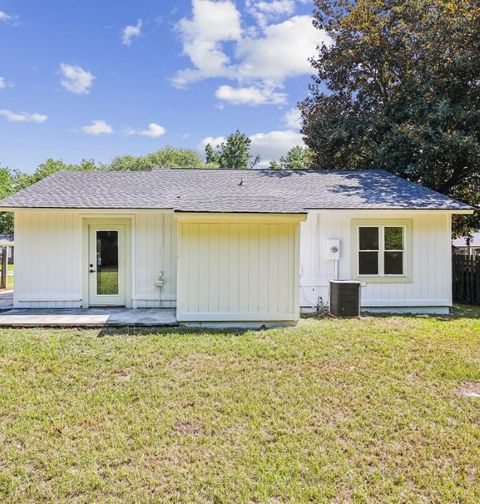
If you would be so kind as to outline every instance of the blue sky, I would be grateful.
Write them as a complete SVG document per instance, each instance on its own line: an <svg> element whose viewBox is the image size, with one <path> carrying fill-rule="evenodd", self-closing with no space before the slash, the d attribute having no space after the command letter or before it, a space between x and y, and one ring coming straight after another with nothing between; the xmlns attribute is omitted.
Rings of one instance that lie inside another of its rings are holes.
<svg viewBox="0 0 480 504"><path fill-rule="evenodd" d="M311 26L312 1L303 0L161 0L128 1L124 0L0 0L0 165L29 172L49 157L76 163L84 158L107 162L115 155L148 153L167 145L201 149L208 139L218 141L238 128L252 137L252 151L261 155L263 161L277 158L292 146L301 143L295 104L306 96L311 70L307 60L324 36Z"/></svg>

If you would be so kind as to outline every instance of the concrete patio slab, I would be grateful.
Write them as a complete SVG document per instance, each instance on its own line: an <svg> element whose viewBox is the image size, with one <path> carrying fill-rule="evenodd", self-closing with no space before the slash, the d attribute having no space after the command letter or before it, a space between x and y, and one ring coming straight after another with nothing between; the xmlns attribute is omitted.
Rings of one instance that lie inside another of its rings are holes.
<svg viewBox="0 0 480 504"><path fill-rule="evenodd" d="M4 310L13 308L13 290L6 290L0 292L0 310Z"/></svg>
<svg viewBox="0 0 480 504"><path fill-rule="evenodd" d="M0 327L96 327L151 326L173 326L177 325L175 309L137 309L115 308L93 309L12 309L0 313Z"/></svg>

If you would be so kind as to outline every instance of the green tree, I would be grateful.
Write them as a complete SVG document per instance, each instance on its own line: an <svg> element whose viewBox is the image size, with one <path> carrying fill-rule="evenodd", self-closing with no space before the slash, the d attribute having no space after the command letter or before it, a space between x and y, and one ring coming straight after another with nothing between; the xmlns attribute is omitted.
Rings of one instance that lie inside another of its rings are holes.
<svg viewBox="0 0 480 504"><path fill-rule="evenodd" d="M149 171L155 168L156 166L147 162L146 156L141 156L123 155L114 157L111 162L108 166L108 170L115 171Z"/></svg>
<svg viewBox="0 0 480 504"><path fill-rule="evenodd" d="M115 157L107 168L114 171L148 171L159 168L197 168L204 167L200 155L192 149L176 148L168 146L158 151L144 156L134 156L128 155Z"/></svg>
<svg viewBox="0 0 480 504"><path fill-rule="evenodd" d="M218 157L214 149L211 144L207 144L205 148L206 163L209 164L217 164L218 166L219 162Z"/></svg>
<svg viewBox="0 0 480 504"><path fill-rule="evenodd" d="M44 162L38 165L38 166L34 172L30 177L30 184L37 182L50 175L62 170L70 170L72 166L67 164L62 160L55 160L50 158Z"/></svg>
<svg viewBox="0 0 480 504"><path fill-rule="evenodd" d="M304 169L308 169L310 166L311 158L311 154L308 148L303 147L299 146L295 146L289 150L286 155L282 156L279 161L271 161L268 169L283 169L287 170Z"/></svg>
<svg viewBox="0 0 480 504"><path fill-rule="evenodd" d="M279 161L270 161L269 167L267 168L274 170L281 170L282 168L282 166Z"/></svg>
<svg viewBox="0 0 480 504"><path fill-rule="evenodd" d="M454 197L461 198L474 205L480 204L480 7L477 0L407 0L403 1L389 0L316 0L314 25L329 36L331 42L320 46L318 56L311 62L316 72L309 96L301 105L305 142L312 152L314 164L319 167L352 169L370 167L380 167ZM456 219L456 231L464 231L479 221L478 214L475 219Z"/></svg>
<svg viewBox="0 0 480 504"><path fill-rule="evenodd" d="M250 151L251 138L237 130L236 132L228 136L226 142L221 143L215 150L209 143L205 148L207 163L217 163L221 168L232 169L240 169L253 168L260 160L260 156L251 156Z"/></svg>
<svg viewBox="0 0 480 504"><path fill-rule="evenodd" d="M68 164L61 160L55 160L50 158L38 166L32 175L21 174L17 175L22 188L39 181L48 176L62 170L91 171L102 168L92 160L82 160L80 164Z"/></svg>
<svg viewBox="0 0 480 504"><path fill-rule="evenodd" d="M17 171L12 171L5 167L0 167L0 200L8 196L41 180L46 177L55 173L61 170L94 170L99 168L93 160L83 160L79 165L67 164L61 160L48 159L37 167L33 174L28 174ZM13 214L10 212L0 212L0 233L13 233Z"/></svg>
<svg viewBox="0 0 480 504"><path fill-rule="evenodd" d="M310 152L307 148L299 146L295 146L288 151L286 155L280 158L280 162L282 169L292 170L297 169L305 169L309 167L310 163Z"/></svg>
<svg viewBox="0 0 480 504"><path fill-rule="evenodd" d="M10 171L7 167L0 167L0 199L4 198L15 192L15 174ZM6 233L8 234L13 233L13 213L9 212L0 212L0 233Z"/></svg>

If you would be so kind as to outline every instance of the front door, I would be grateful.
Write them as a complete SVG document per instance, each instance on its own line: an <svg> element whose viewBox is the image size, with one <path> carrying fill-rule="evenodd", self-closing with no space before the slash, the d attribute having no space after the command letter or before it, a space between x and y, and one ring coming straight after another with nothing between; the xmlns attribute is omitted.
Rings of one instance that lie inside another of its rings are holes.
<svg viewBox="0 0 480 504"><path fill-rule="evenodd" d="M126 306L126 234L125 225L98 225L90 224L89 229L89 257L88 266L89 306Z"/></svg>

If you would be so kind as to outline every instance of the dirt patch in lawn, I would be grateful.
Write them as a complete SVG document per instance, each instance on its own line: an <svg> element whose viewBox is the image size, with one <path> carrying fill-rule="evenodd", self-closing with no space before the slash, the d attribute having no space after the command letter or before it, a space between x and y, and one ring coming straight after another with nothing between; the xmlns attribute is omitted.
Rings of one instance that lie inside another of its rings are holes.
<svg viewBox="0 0 480 504"><path fill-rule="evenodd" d="M203 424L198 422L182 421L178 421L175 423L174 430L176 432L185 435L199 436L204 432L204 428Z"/></svg>
<svg viewBox="0 0 480 504"><path fill-rule="evenodd" d="M457 390L457 395L463 397L476 398L480 399L480 382L473 382L465 385L464 385L458 389Z"/></svg>

